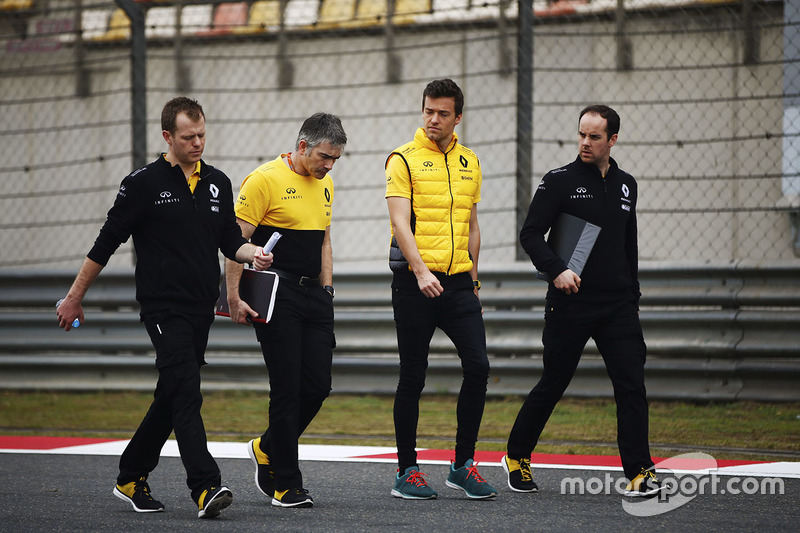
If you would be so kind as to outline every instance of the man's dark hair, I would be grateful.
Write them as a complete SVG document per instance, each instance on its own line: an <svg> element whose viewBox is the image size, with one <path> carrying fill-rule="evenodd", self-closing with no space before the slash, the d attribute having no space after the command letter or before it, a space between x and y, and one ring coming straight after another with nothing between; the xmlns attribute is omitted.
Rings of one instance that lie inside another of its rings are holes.
<svg viewBox="0 0 800 533"><path fill-rule="evenodd" d="M587 113L591 113L596 114L607 120L607 128L606 130L608 139L619 132L620 126L620 118L615 110L606 105L597 104L585 107L580 113L579 120Z"/></svg>
<svg viewBox="0 0 800 533"><path fill-rule="evenodd" d="M172 99L166 103L162 111L161 118L161 124L162 130L167 131L171 134L175 134L177 115L182 112L186 113L189 119L196 122L205 117L202 107L196 100L181 96Z"/></svg>
<svg viewBox="0 0 800 533"><path fill-rule="evenodd" d="M301 141L305 141L308 152L318 145L323 142L328 142L332 147L343 148L347 142L347 137L339 117L328 113L318 112L307 118L302 125L296 141L295 149L299 149L299 145Z"/></svg>
<svg viewBox="0 0 800 533"><path fill-rule="evenodd" d="M459 86L452 79L446 78L444 79L434 80L427 85L423 93L422 102L422 108L424 111L426 97L434 98L451 97L455 99L455 115L462 115L464 103L464 96Z"/></svg>

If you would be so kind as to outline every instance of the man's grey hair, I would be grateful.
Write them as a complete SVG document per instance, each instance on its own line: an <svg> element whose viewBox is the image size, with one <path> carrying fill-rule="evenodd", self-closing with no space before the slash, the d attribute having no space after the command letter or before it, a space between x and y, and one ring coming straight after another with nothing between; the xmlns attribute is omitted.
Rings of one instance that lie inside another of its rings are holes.
<svg viewBox="0 0 800 533"><path fill-rule="evenodd" d="M302 140L306 142L307 150L311 150L322 142L329 142L333 147L342 148L347 144L347 137L342 125L341 121L337 116L327 113L319 112L312 115L304 121L297 138L295 149L299 149L299 145Z"/></svg>

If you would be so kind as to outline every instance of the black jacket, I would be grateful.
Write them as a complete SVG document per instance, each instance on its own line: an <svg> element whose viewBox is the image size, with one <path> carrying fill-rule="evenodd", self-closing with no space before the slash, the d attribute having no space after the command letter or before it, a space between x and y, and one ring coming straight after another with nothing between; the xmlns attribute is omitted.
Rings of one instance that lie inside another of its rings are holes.
<svg viewBox="0 0 800 533"><path fill-rule="evenodd" d="M232 186L227 176L221 171L201 161L200 179L193 195L180 166L172 166L162 157L124 178L115 201L88 257L104 266L119 246L132 236L136 255L136 297L143 313L167 309L179 312L198 314L212 313L219 294L220 272L218 250L232 260L236 252L245 242L233 212Z"/></svg>
<svg viewBox="0 0 800 533"><path fill-rule="evenodd" d="M549 285L547 299L569 298L573 300L604 302L618 301L633 297L638 301L640 294L638 278L638 249L636 216L637 184L633 177L620 169L612 158L609 170L604 179L596 165L586 164L578 157L574 162L546 173L534 195L520 235L521 244L537 268L555 278L567 268L562 259L557 256L543 238L561 211L575 216L601 227L599 235L581 275L581 285L578 293L569 296Z"/></svg>

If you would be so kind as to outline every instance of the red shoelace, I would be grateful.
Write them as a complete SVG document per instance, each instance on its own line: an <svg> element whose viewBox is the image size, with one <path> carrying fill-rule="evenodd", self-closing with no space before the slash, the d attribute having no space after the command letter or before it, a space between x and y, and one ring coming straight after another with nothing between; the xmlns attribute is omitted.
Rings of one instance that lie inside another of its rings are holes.
<svg viewBox="0 0 800 533"><path fill-rule="evenodd" d="M473 476L476 482L480 483L484 483L486 482L480 475L477 470L477 463L473 462L472 466L466 466L468 473L466 477L468 480L470 476Z"/></svg>
<svg viewBox="0 0 800 533"><path fill-rule="evenodd" d="M423 478L426 474L419 471L413 471L409 476L406 482L413 483L418 486L424 486L428 484Z"/></svg>

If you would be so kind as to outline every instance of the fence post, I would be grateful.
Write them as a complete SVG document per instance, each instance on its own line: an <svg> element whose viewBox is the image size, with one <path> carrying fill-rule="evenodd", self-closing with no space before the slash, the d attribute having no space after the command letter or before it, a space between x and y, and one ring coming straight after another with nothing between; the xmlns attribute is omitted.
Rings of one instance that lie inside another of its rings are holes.
<svg viewBox="0 0 800 533"><path fill-rule="evenodd" d="M183 18L184 0L176 0L175 4L176 12L174 50L174 57L176 73L176 88L179 93L185 94L191 92L192 86L190 72L184 56L183 45Z"/></svg>
<svg viewBox="0 0 800 533"><path fill-rule="evenodd" d="M516 177L516 235L518 236L524 222L531 197L532 185L532 172L533 150L532 138L533 92L533 4L532 0L519 0L517 50L517 72ZM519 239L515 238L516 260L526 260L527 256L519 243Z"/></svg>
<svg viewBox="0 0 800 533"><path fill-rule="evenodd" d="M286 30L286 13L288 4L288 0L280 0L279 6L280 12L280 22L278 32L278 47L277 51L278 73L278 86L279 90L286 90L291 88L294 83L294 71L293 64L289 58L287 50L288 46Z"/></svg>
<svg viewBox="0 0 800 533"><path fill-rule="evenodd" d="M146 51L145 28L145 14L133 0L115 0L116 4L124 10L131 22L131 80L132 90L131 109L133 169L139 169L147 164L146 99Z"/></svg>
<svg viewBox="0 0 800 533"><path fill-rule="evenodd" d="M393 84L399 84L402 78L402 58L396 53L394 33L394 19L396 4L395 0L388 0L387 5L387 9L386 22L384 27L386 40L386 83Z"/></svg>
<svg viewBox="0 0 800 533"><path fill-rule="evenodd" d="M86 66L85 53L82 18L83 8L83 0L77 0L75 10L73 17L73 26L76 31L74 45L75 69L75 76L76 82L75 89L76 97L83 98L90 96L90 82L89 71Z"/></svg>
<svg viewBox="0 0 800 533"><path fill-rule="evenodd" d="M800 85L800 0L785 0L784 5L783 75L783 135L782 180L783 204L787 205L791 237L792 250L795 257L800 257L800 149L797 144L800 137L800 95L797 90Z"/></svg>
<svg viewBox="0 0 800 533"><path fill-rule="evenodd" d="M616 36L616 60L617 70L622 71L630 71L633 67L633 58L632 45L630 40L626 34L626 16L624 0L617 0L615 14Z"/></svg>

